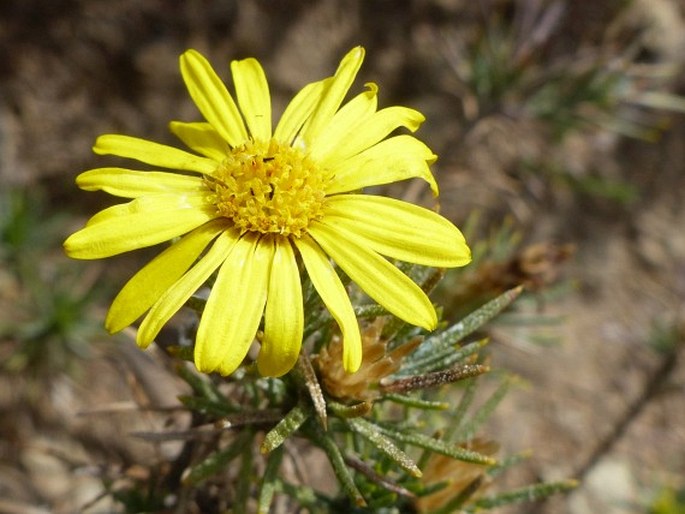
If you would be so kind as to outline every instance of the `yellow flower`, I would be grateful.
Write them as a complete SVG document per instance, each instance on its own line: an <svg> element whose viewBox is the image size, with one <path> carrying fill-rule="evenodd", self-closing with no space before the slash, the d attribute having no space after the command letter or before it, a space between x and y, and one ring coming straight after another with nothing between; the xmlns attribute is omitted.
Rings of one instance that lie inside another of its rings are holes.
<svg viewBox="0 0 685 514"><path fill-rule="evenodd" d="M133 159L162 170L143 171L109 167L86 171L77 177L79 187L133 199L100 211L64 242L68 256L81 259L102 258L181 237L133 276L116 297L107 315L106 326L111 333L121 330L145 314L137 334L137 345L147 348L163 326L218 269L198 327L194 351L195 364L201 372L232 373L243 361L264 317L264 330L257 362L261 375L280 376L293 368L302 344L304 318L300 266L304 269L341 331L344 343L343 364L348 373L358 370L362 356L360 332L352 305L330 259L368 294L393 314L417 326L432 330L437 322L435 310L422 290L383 256L428 266L449 267L465 265L471 256L461 232L446 219L429 210L391 198L359 194L363 188L415 177L423 178L437 195L437 185L427 165L437 159L426 145L408 135L387 136L400 126L415 131L425 118L418 111L398 106L377 110L377 85L368 83L365 90L340 107L363 61L364 49L357 46L343 58L334 76L307 85L292 99L272 133L270 92L262 66L251 58L230 63L237 103L205 58L193 49L180 56L180 67L187 89L206 122L171 122L170 130L194 152L124 135L102 135L95 141L94 152Z"/></svg>

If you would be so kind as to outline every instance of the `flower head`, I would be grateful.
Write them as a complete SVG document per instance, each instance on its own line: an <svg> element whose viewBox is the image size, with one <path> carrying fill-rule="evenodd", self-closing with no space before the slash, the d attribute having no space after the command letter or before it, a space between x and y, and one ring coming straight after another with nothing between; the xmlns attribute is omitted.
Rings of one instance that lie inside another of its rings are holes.
<svg viewBox="0 0 685 514"><path fill-rule="evenodd" d="M213 274L217 274L199 324L193 353L199 371L230 374L242 363L263 319L264 327L257 363L260 374L279 376L294 367L302 342L304 319L300 267L305 271L342 332L344 369L352 373L359 368L362 356L360 331L347 293L331 260L376 301L404 321L432 330L437 322L435 310L423 291L384 257L430 266L450 267L468 264L471 254L459 230L435 212L392 198L360 194L363 188L420 176L437 195L437 186L428 166L436 158L427 146L408 134L388 137L399 126L415 131L425 118L417 111L400 106L377 110L377 85L370 83L363 92L341 105L363 61L364 50L357 46L344 57L334 75L307 85L292 99L272 132L270 95L265 75L255 58L230 63L237 103L205 58L193 49L180 56L181 73L190 94L206 122L171 122L170 128L193 152L125 135L99 136L93 151L137 160L155 168L147 171L108 167L85 171L76 182L84 190L99 190L133 200L104 209L64 242L68 256L84 259L101 258L179 238L131 278L112 303L105 324L110 333L119 331L144 316L137 333L137 344L147 348L164 325Z"/></svg>

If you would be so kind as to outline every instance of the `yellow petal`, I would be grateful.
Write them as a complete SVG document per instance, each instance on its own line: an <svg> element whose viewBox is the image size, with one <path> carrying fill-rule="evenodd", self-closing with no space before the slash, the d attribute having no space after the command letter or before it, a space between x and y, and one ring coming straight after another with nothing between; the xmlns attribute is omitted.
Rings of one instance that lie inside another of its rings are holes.
<svg viewBox="0 0 685 514"><path fill-rule="evenodd" d="M121 168L98 168L81 173L76 179L77 185L82 189L89 191L101 190L113 195L128 198L135 198L148 194L173 192L177 193L206 191L206 186L201 178L181 174L158 171L139 171Z"/></svg>
<svg viewBox="0 0 685 514"><path fill-rule="evenodd" d="M362 359L362 345L360 332L357 320L348 295L341 281L326 255L316 243L308 235L294 240L311 281L327 308L340 327L343 340L343 364L346 371L352 373L359 369Z"/></svg>
<svg viewBox="0 0 685 514"><path fill-rule="evenodd" d="M437 316L431 302L420 288L397 268L374 251L360 245L355 235L342 230L336 230L318 222L309 226L309 234L352 280L374 300L396 316L412 324L431 330L437 325Z"/></svg>
<svg viewBox="0 0 685 514"><path fill-rule="evenodd" d="M408 262L437 267L449 267L464 266L471 261L471 253L461 232L448 220L434 212L407 202L379 196L345 194L327 198L325 206L325 217L320 221L335 230L342 229L358 238L361 245L369 247L383 255Z"/></svg>
<svg viewBox="0 0 685 514"><path fill-rule="evenodd" d="M207 60L198 52L194 50L189 50L180 56L180 67L183 78L190 95L201 113L205 118L230 145L234 147L241 145L249 138L239 111L225 85L217 75Z"/></svg>
<svg viewBox="0 0 685 514"><path fill-rule="evenodd" d="M358 95L341 107L339 111L334 115L328 126L323 130L318 138L312 142L310 156L316 160L320 160L333 152L343 139L356 129L360 128L371 117L376 110L377 106L377 98L378 88L376 84L372 83L366 83L368 90Z"/></svg>
<svg viewBox="0 0 685 514"><path fill-rule="evenodd" d="M239 106L253 140L269 141L271 137L271 100L266 76L259 62L254 57L230 63Z"/></svg>
<svg viewBox="0 0 685 514"><path fill-rule="evenodd" d="M236 243L237 237L234 232L224 231L219 236L204 256L186 273L170 287L166 291L155 303L145 317L138 330L137 337L137 344L143 348L147 347L154 339L162 328L169 320L204 283L209 277L225 260Z"/></svg>
<svg viewBox="0 0 685 514"><path fill-rule="evenodd" d="M184 122L172 121L169 125L170 130L174 134L185 144L194 151L207 157L219 163L225 159L230 150L229 145L209 123L201 122L188 123Z"/></svg>
<svg viewBox="0 0 685 514"><path fill-rule="evenodd" d="M105 220L117 217L126 215L131 214L130 202L123 204L118 204L108 207L98 212L86 221L85 228Z"/></svg>
<svg viewBox="0 0 685 514"><path fill-rule="evenodd" d="M207 373L217 371L223 375L232 374L243 361L256 334L264 309L270 265L274 250L272 242L247 234L240 239L227 259L221 267L201 319L196 339L195 354L195 363L199 371Z"/></svg>
<svg viewBox="0 0 685 514"><path fill-rule="evenodd" d="M275 250L270 273L266 306L264 318L265 331L257 361L259 373L265 376L280 376L292 369L299 355L303 335L304 323L303 303L300 276L293 249L288 239L276 237L275 242Z"/></svg>
<svg viewBox="0 0 685 514"><path fill-rule="evenodd" d="M349 158L375 145L399 127L404 127L414 132L425 119L421 113L409 108L398 106L393 106L381 110L375 113L343 138L336 145L332 147L330 152L320 157L322 164L333 163ZM326 137L323 133L321 137Z"/></svg>
<svg viewBox="0 0 685 514"><path fill-rule="evenodd" d="M322 129L328 125L344 99L354 80L362 63L364 56L364 49L361 47L356 47L344 56L332 80L327 83L327 87L323 92L320 100L304 127L302 133L304 141L309 144L316 140Z"/></svg>
<svg viewBox="0 0 685 514"><path fill-rule="evenodd" d="M96 154L103 155L109 154L137 160L155 166L166 168L196 172L207 174L212 174L218 165L214 160L198 156L173 147L134 137L114 134L107 134L97 138L93 150Z"/></svg>
<svg viewBox="0 0 685 514"><path fill-rule="evenodd" d="M211 196L208 191L201 189L197 192L187 191L172 193L153 193L140 196L126 203L118 204L108 207L98 212L87 221L86 227L109 219L141 213L150 213L157 211L184 209L194 209L209 210L213 211L211 204Z"/></svg>
<svg viewBox="0 0 685 514"><path fill-rule="evenodd" d="M143 314L185 273L201 254L212 239L225 229L225 222L221 220L216 220L205 224L191 232L158 255L130 279L115 298L110 308L104 325L110 333L115 333L130 325Z"/></svg>
<svg viewBox="0 0 685 514"><path fill-rule="evenodd" d="M144 195L134 199L126 203L118 204L108 207L98 212L89 219L86 223L86 227L100 223L100 222L137 214L152 213L156 211L171 211L179 209L190 209L194 208L203 210L209 206L207 200L208 194L204 191L194 193L190 192L174 193L160 193Z"/></svg>
<svg viewBox="0 0 685 514"><path fill-rule="evenodd" d="M385 140L346 160L337 165L331 167L330 172L333 177L327 188L326 193L331 194L353 191L367 187L391 183L411 178L421 178L429 184L434 195L438 195L438 186L428 166L437 158L427 146L414 137L406 135L399 135Z"/></svg>
<svg viewBox="0 0 685 514"><path fill-rule="evenodd" d="M114 206L102 211L92 218L86 227L71 235L64 243L65 250L70 257L80 259L97 259L144 247L151 246L184 234L216 217L214 210L207 207L205 196L177 195L161 194L141 197L126 204Z"/></svg>
<svg viewBox="0 0 685 514"><path fill-rule="evenodd" d="M274 132L274 138L279 141L288 144L292 144L304 123L309 117L320 100L321 95L330 79L331 78L311 83L302 88L290 102L286 108Z"/></svg>

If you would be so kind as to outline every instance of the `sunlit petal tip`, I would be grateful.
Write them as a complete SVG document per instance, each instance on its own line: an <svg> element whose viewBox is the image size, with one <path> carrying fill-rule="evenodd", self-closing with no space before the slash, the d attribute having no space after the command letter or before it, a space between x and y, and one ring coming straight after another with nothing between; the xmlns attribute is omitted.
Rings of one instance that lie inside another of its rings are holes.
<svg viewBox="0 0 685 514"><path fill-rule="evenodd" d="M232 60L230 63L230 67L233 74L237 70L250 68L260 75L264 75L264 70L260 63L257 59L252 57L248 57L248 58Z"/></svg>
<svg viewBox="0 0 685 514"><path fill-rule="evenodd" d="M365 55L365 48L361 46L356 46L349 51L343 58L341 62L344 62L350 60L357 61L361 64L364 59Z"/></svg>
<svg viewBox="0 0 685 514"><path fill-rule="evenodd" d="M215 352L198 352L199 345L196 343L194 359L195 365L199 372L207 374L213 373L219 369L221 362L220 356Z"/></svg>
<svg viewBox="0 0 685 514"><path fill-rule="evenodd" d="M151 334L148 332L138 329L136 336L136 345L142 349L147 349L154 340L156 334Z"/></svg>
<svg viewBox="0 0 685 514"><path fill-rule="evenodd" d="M113 148L113 143L115 143L120 139L133 139L133 136L127 136L120 134L103 134L97 137L92 147L93 152L99 155L118 155L115 148Z"/></svg>
<svg viewBox="0 0 685 514"><path fill-rule="evenodd" d="M95 140L91 148L94 153L101 155L106 154L103 147L106 146L106 141L111 138L117 136L117 134L100 134Z"/></svg>
<svg viewBox="0 0 685 514"><path fill-rule="evenodd" d="M198 52L191 49L180 56L180 64L181 74L190 95L198 109L206 119L231 146L238 146L248 139L247 131L241 114L225 84L216 73L207 59Z"/></svg>
<svg viewBox="0 0 685 514"><path fill-rule="evenodd" d="M347 373L355 373L361 367L362 359L362 351L361 340L358 344L351 344L347 342L344 343L343 358L343 367Z"/></svg>
<svg viewBox="0 0 685 514"><path fill-rule="evenodd" d="M463 264L459 264L462 266L467 266L472 260L472 253L470 247L464 242L459 245L459 249L458 252L462 260Z"/></svg>
<svg viewBox="0 0 685 514"><path fill-rule="evenodd" d="M243 362L247 354L247 349L243 352L238 352L232 351L225 354L223 359L216 367L214 371L218 372L221 376L228 376L234 373Z"/></svg>
<svg viewBox="0 0 685 514"><path fill-rule="evenodd" d="M107 154L107 152L103 150L103 143L107 138L108 134L104 134L97 137L92 147L92 151L98 155L102 155Z"/></svg>
<svg viewBox="0 0 685 514"><path fill-rule="evenodd" d="M198 51L194 49L188 49L179 56L179 64L183 67L188 65L195 61L197 62L209 64L208 60Z"/></svg>
<svg viewBox="0 0 685 514"><path fill-rule="evenodd" d="M349 75L350 84L353 79L354 79L362 64L365 56L365 49L361 46L355 47L346 54L340 62L335 74L336 77L342 75ZM346 92L349 88L349 84L345 89Z"/></svg>
<svg viewBox="0 0 685 514"><path fill-rule="evenodd" d="M438 156L432 152L425 154L424 158L428 164L433 164L438 160Z"/></svg>
<svg viewBox="0 0 685 514"><path fill-rule="evenodd" d="M194 362L197 370L203 373L212 373L218 370L221 364L222 358L221 350L220 346L221 344L215 334L209 334L206 336L201 336L196 338L194 349Z"/></svg>
<svg viewBox="0 0 685 514"><path fill-rule="evenodd" d="M423 328L424 328L429 331L432 331L436 329L438 324L438 320L436 312L434 308L432 311L433 316L429 319L427 319L427 323L424 325L419 325Z"/></svg>
<svg viewBox="0 0 685 514"><path fill-rule="evenodd" d="M266 377L279 377L284 375L293 368L299 355L299 343L297 353L290 352L283 354L275 352L267 357L258 356L257 367L260 375Z"/></svg>
<svg viewBox="0 0 685 514"><path fill-rule="evenodd" d="M409 108L409 114L403 124L406 128L412 132L415 132L426 120L425 116L420 112Z"/></svg>
<svg viewBox="0 0 685 514"><path fill-rule="evenodd" d="M368 82L363 85L367 88L368 91L366 93L374 96L378 94L379 88L379 86L374 82Z"/></svg>
<svg viewBox="0 0 685 514"><path fill-rule="evenodd" d="M432 196L437 199L440 195L440 191L439 186L433 175L429 172L428 176L422 177L427 183L431 191ZM439 202L438 205L439 207Z"/></svg>
<svg viewBox="0 0 685 514"><path fill-rule="evenodd" d="M81 189L89 191L94 191L98 189L93 186L90 179L93 175L94 170L89 170L84 172L83 172L78 175L75 180L76 185Z"/></svg>
<svg viewBox="0 0 685 514"><path fill-rule="evenodd" d="M191 48L186 50L179 56L179 60L181 61L188 58L189 56L196 55L200 55L198 51L194 49Z"/></svg>
<svg viewBox="0 0 685 514"><path fill-rule="evenodd" d="M71 234L63 243L63 248L66 255L70 257L74 258L76 257L73 257L74 252L73 241L74 234Z"/></svg>
<svg viewBox="0 0 685 514"><path fill-rule="evenodd" d="M129 325L129 323L122 323L118 316L113 315L110 308L106 317L104 325L106 330L110 334L114 334L121 331Z"/></svg>
<svg viewBox="0 0 685 514"><path fill-rule="evenodd" d="M93 249L97 246L97 242L87 237L83 237L84 230L82 229L70 235L63 243L63 247L66 255L70 258L82 260L91 260L100 258Z"/></svg>
<svg viewBox="0 0 685 514"><path fill-rule="evenodd" d="M343 57L333 76L325 82L325 88L311 116L307 121L300 135L306 145L311 145L320 135L322 130L326 128L339 108L354 81L363 61L364 51L363 47L355 47Z"/></svg>
<svg viewBox="0 0 685 514"><path fill-rule="evenodd" d="M438 322L437 312L432 304L428 308L422 309L420 313L418 310L414 313L412 319L404 319L408 322L427 331L431 332L437 328Z"/></svg>
<svg viewBox="0 0 685 514"><path fill-rule="evenodd" d="M221 356L217 348L216 349L217 344L212 344L211 340L207 341L203 339L198 338L195 343L194 352L194 362L197 370L203 373L211 373L217 371L221 364Z"/></svg>

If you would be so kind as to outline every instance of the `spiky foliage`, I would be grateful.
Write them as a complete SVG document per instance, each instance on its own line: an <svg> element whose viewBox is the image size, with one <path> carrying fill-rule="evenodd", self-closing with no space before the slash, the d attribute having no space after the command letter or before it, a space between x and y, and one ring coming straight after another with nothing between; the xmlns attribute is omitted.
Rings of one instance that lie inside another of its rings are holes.
<svg viewBox="0 0 685 514"><path fill-rule="evenodd" d="M183 438L184 448L175 462L161 466L157 473L168 474L155 485L146 483L150 508L173 497L178 508L231 509L235 512L272 512L276 503L290 512L300 508L312 512L446 512L485 510L500 505L539 498L573 487L573 481L536 485L513 491L500 491L493 484L496 475L516 462L517 458L499 458L497 443L481 436L483 425L505 395L512 379L502 376L491 395L476 402L478 378L490 370L483 348L488 340L482 336L485 325L513 302L522 291L519 287L510 289L449 327L445 322L432 334L406 324L353 294L363 326L364 352L362 367L356 374L346 374L341 365L339 335L327 310L311 296L306 303L309 358L303 354L294 371L281 378L261 378L253 366L241 368L234 376L223 378L198 374L186 362L178 365L178 374L192 387L192 393L180 399L192 415L192 425L183 433L146 433L137 435L155 441ZM412 266L408 271L426 289L433 287L442 272ZM324 474L332 468L335 485L305 470L314 465ZM117 493L124 501L140 497L138 485ZM329 465L313 464L312 455L324 456ZM181 347L171 350L181 357L189 352Z"/></svg>

